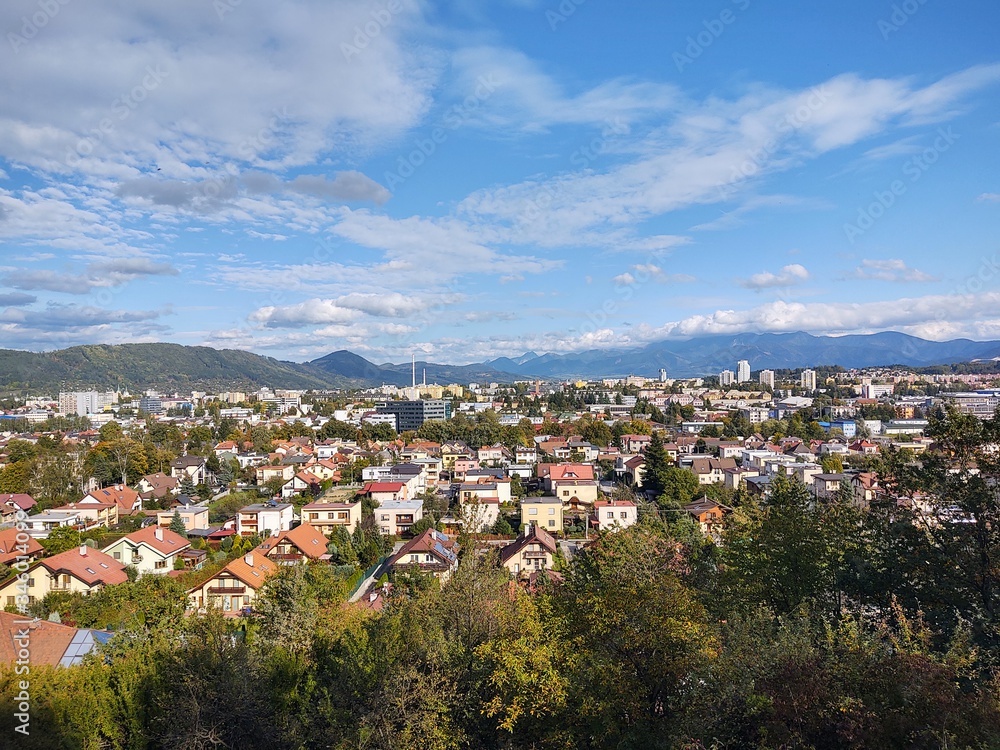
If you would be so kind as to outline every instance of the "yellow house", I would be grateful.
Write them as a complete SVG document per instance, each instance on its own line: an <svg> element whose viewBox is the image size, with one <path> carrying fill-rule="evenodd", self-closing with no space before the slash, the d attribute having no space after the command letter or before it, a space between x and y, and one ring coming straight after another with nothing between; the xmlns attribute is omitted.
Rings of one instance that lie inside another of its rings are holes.
<svg viewBox="0 0 1000 750"><path fill-rule="evenodd" d="M201 610L216 606L226 612L237 613L244 607L251 606L256 595L268 578L278 571L278 566L257 549L233 560L220 571L200 585L188 591L190 607Z"/></svg>
<svg viewBox="0 0 1000 750"><path fill-rule="evenodd" d="M533 525L525 530L518 538L500 550L500 562L513 576L518 577L535 571L552 570L556 548L556 543L554 539L548 532Z"/></svg>
<svg viewBox="0 0 1000 750"><path fill-rule="evenodd" d="M124 582L128 579L124 564L98 550L83 545L39 561L30 566L26 571L8 578L0 588L0 600L4 607L26 605L39 601L47 594L55 591L88 594L105 586Z"/></svg>
<svg viewBox="0 0 1000 750"><path fill-rule="evenodd" d="M329 537L339 525L346 528L348 532L353 533L361 519L361 501L351 503L327 503L319 502L309 503L301 508L301 519L303 524L308 524L320 530L325 536Z"/></svg>
<svg viewBox="0 0 1000 750"><path fill-rule="evenodd" d="M521 529L531 524L536 525L551 534L563 532L563 505L560 498L549 496L542 497L526 497L521 500Z"/></svg>

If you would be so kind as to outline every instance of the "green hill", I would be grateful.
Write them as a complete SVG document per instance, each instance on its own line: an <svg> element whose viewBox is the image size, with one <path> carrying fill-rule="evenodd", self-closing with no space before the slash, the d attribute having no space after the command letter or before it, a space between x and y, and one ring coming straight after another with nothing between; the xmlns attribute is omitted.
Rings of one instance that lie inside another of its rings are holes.
<svg viewBox="0 0 1000 750"><path fill-rule="evenodd" d="M87 388L101 389L122 386L134 390L153 387L184 392L192 389L245 388L266 386L297 389L324 389L359 385L354 381L313 366L282 361L239 350L218 350L207 347L157 343L151 344L98 345L81 346L45 353L35 353L12 350L0 350L0 387L11 389L47 390L51 391Z"/></svg>

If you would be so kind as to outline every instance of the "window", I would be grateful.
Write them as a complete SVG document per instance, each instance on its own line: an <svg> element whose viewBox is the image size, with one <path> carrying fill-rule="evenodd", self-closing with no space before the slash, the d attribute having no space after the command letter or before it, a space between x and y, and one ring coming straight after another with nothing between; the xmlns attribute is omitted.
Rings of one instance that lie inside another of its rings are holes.
<svg viewBox="0 0 1000 750"><path fill-rule="evenodd" d="M550 527L554 527L555 525L555 521L551 519L548 522L548 526Z"/></svg>
<svg viewBox="0 0 1000 750"><path fill-rule="evenodd" d="M550 516L555 515L555 509L553 508L549 508L548 511L548 513Z"/></svg>
<svg viewBox="0 0 1000 750"><path fill-rule="evenodd" d="M116 550L113 554L114 559L119 560L121 559L121 552Z"/></svg>
<svg viewBox="0 0 1000 750"><path fill-rule="evenodd" d="M537 515L537 508L530 508L529 511L529 515L533 515L531 516Z"/></svg>
<svg viewBox="0 0 1000 750"><path fill-rule="evenodd" d="M607 518L609 519L613 519L614 517L614 512L612 511L608 511L607 514Z"/></svg>
<svg viewBox="0 0 1000 750"><path fill-rule="evenodd" d="M386 514L382 514L384 515L381 515L381 520L385 522L387 522L390 520L390 516Z"/></svg>
<svg viewBox="0 0 1000 750"><path fill-rule="evenodd" d="M569 496L570 493L569 490L563 490L563 496Z"/></svg>
<svg viewBox="0 0 1000 750"><path fill-rule="evenodd" d="M166 560L158 560L160 561L156 561L154 567L157 569L162 569L167 567L167 563Z"/></svg>
<svg viewBox="0 0 1000 750"><path fill-rule="evenodd" d="M35 581L33 577L31 578L29 578L28 583L29 587L33 587L35 585Z"/></svg>
<svg viewBox="0 0 1000 750"><path fill-rule="evenodd" d="M9 607L14 607L15 605L15 597L13 596L8 596L7 598L7 602L6 606Z"/></svg>

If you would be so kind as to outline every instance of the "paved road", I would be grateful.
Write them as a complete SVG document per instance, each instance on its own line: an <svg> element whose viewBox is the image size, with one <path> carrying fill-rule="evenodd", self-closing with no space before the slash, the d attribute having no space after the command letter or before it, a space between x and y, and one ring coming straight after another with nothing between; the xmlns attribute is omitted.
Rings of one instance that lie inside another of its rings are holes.
<svg viewBox="0 0 1000 750"><path fill-rule="evenodd" d="M377 581L382 574L386 572L388 560L397 552L401 549L404 543L400 541L395 544L393 549L389 556L383 562L370 576L363 581L353 596L350 597L350 602L355 602L360 600L368 591L373 582Z"/></svg>

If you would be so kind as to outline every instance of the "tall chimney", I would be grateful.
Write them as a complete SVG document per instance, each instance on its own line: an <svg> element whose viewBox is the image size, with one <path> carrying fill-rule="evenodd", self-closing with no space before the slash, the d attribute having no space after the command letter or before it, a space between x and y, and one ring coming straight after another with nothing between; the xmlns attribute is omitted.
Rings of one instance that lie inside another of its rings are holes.
<svg viewBox="0 0 1000 750"><path fill-rule="evenodd" d="M247 553L244 558L245 563L252 568L254 564L254 557L252 553Z"/></svg>
<svg viewBox="0 0 1000 750"><path fill-rule="evenodd" d="M87 545L82 543L79 550L79 554L82 556L86 556L87 554Z"/></svg>
<svg viewBox="0 0 1000 750"><path fill-rule="evenodd" d="M411 354L412 378L412 387L414 388L416 387L415 370L415 354Z"/></svg>
<svg viewBox="0 0 1000 750"><path fill-rule="evenodd" d="M154 531L154 537L159 541L163 541L163 531L161 527L157 526Z"/></svg>

